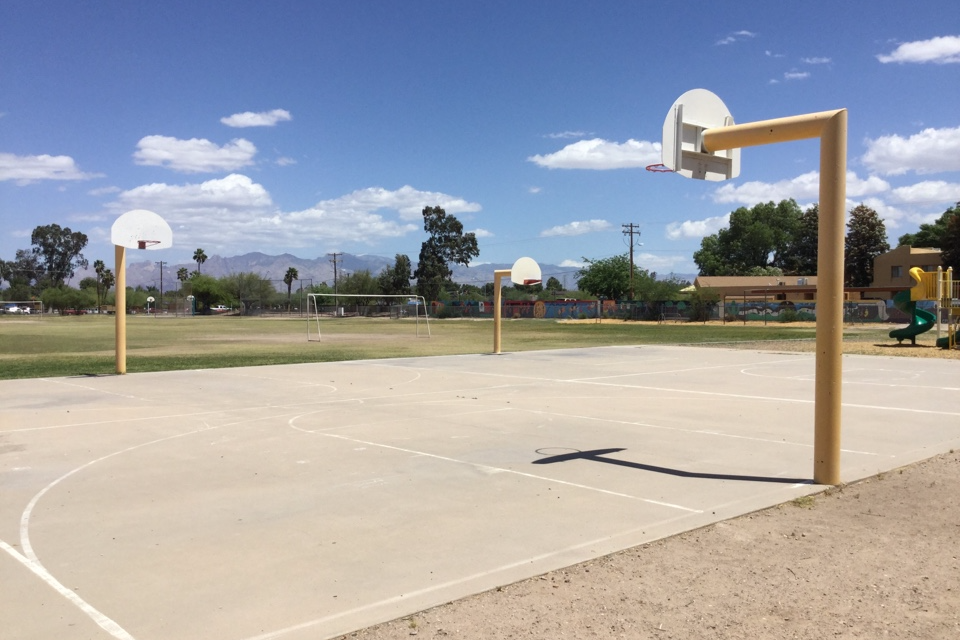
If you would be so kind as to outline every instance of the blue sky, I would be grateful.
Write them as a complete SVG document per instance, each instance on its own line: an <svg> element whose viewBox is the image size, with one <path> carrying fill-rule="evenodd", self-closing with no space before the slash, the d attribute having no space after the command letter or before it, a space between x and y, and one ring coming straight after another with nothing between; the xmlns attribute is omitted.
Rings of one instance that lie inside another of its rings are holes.
<svg viewBox="0 0 960 640"><path fill-rule="evenodd" d="M637 223L642 233L637 265L659 272L695 273L692 257L703 235L715 232L738 206L792 197L805 206L817 199L818 142L806 141L743 150L739 179L708 183L643 170L659 160L663 121L674 100L690 88L707 88L722 98L738 123L843 108L849 109L848 208L863 201L884 217L891 241L939 215L960 198L960 16L955 0L915 2L764 1L667 3L612 1L322 1L225 2L7 1L0 6L0 258L11 260L36 225L56 223L88 234L87 259L114 260L108 234L113 221L126 210L145 208L161 214L174 230L174 247L163 252L166 262L189 262L196 247L223 257L253 251L313 258L333 252L417 257L424 236L420 211L426 205L441 205L478 236L481 262L512 262L521 255L574 269L583 258L602 258L627 252L622 224Z"/></svg>

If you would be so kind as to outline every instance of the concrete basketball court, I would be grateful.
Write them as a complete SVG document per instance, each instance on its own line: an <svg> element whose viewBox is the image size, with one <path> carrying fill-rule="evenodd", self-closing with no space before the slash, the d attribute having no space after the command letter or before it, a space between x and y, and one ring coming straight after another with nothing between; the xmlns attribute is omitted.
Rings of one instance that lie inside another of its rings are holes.
<svg viewBox="0 0 960 640"><path fill-rule="evenodd" d="M3 415L0 431L0 613L6 638L87 638L285 640L328 638L530 576L820 491L813 483L813 355L658 346L644 346L243 368L0 382ZM842 477L846 483L960 447L960 365L950 360L846 356L844 360Z"/></svg>

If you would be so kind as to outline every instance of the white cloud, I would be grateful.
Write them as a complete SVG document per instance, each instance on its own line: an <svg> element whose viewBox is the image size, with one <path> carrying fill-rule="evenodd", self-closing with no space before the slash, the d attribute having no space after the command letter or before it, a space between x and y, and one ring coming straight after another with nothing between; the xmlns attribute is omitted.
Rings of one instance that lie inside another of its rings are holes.
<svg viewBox="0 0 960 640"><path fill-rule="evenodd" d="M565 259L557 266L564 268L574 268L581 269L587 265L581 260Z"/></svg>
<svg viewBox="0 0 960 640"><path fill-rule="evenodd" d="M224 178L181 185L173 185L161 183L145 185L121 193L110 207L118 211L141 208L155 211L165 218L174 230L175 243L223 251L287 249L293 247L315 247L319 244L357 243L371 245L382 239L400 237L421 229L421 213L424 206L440 205L449 213L475 212L481 209L480 205L444 193L421 191L407 185L395 191L375 187L356 191L334 199L324 200L305 210L290 212L281 212L263 186L240 174L231 174ZM489 234L480 228L476 233Z"/></svg>
<svg viewBox="0 0 960 640"><path fill-rule="evenodd" d="M905 139L898 135L882 136L874 140L866 140L867 151L861 158L862 162L873 170L885 175L901 175L911 171L921 174L960 170L960 127L939 129L928 128Z"/></svg>
<svg viewBox="0 0 960 640"><path fill-rule="evenodd" d="M118 193L122 191L119 187L113 186L106 187L95 189L88 191L88 195L96 197L103 195L107 195L115 193Z"/></svg>
<svg viewBox="0 0 960 640"><path fill-rule="evenodd" d="M666 228L666 236L668 239L675 240L686 238L701 238L715 233L729 224L730 213L723 216L711 217L701 220L689 220L678 223L676 222L668 224Z"/></svg>
<svg viewBox="0 0 960 640"><path fill-rule="evenodd" d="M901 44L890 54L880 54L875 57L882 63L933 63L937 64L960 63L960 36L945 36L919 41L909 42Z"/></svg>
<svg viewBox="0 0 960 640"><path fill-rule="evenodd" d="M803 63L815 65L820 64L828 64L831 62L831 58L827 57L806 57L800 59Z"/></svg>
<svg viewBox="0 0 960 640"><path fill-rule="evenodd" d="M691 258L689 256L681 255L659 255L648 253L639 253L635 258L634 262L637 266L652 272L657 272L658 279L675 270L680 266L685 266Z"/></svg>
<svg viewBox="0 0 960 640"><path fill-rule="evenodd" d="M358 190L334 200L321 203L333 208L360 211L375 211L381 209L392 209L398 211L401 219L422 222L422 209L428 206L440 206L449 214L472 213L480 211L481 207L478 203L474 203L442 193L421 191L406 185L393 191L378 187L374 187Z"/></svg>
<svg viewBox="0 0 960 640"><path fill-rule="evenodd" d="M181 140L176 138L157 135L143 137L138 143L138 149L134 155L135 162L140 165L165 167L179 172L192 173L231 171L253 164L252 158L258 152L252 142L241 138L233 140L222 147L206 139Z"/></svg>
<svg viewBox="0 0 960 640"><path fill-rule="evenodd" d="M297 162L296 160L288 157L281 156L275 160L275 164L282 167L296 164Z"/></svg>
<svg viewBox="0 0 960 640"><path fill-rule="evenodd" d="M536 155L526 158L542 167L566 169L586 169L601 170L627 168L641 168L661 161L661 146L659 142L638 141L631 139L622 144L597 138L589 140L583 140L573 143L554 153L543 155Z"/></svg>
<svg viewBox="0 0 960 640"><path fill-rule="evenodd" d="M564 225L556 226L541 232L539 237L566 236L574 236L603 231L610 228L611 224L605 220L591 220L587 221L575 221Z"/></svg>
<svg viewBox="0 0 960 640"><path fill-rule="evenodd" d="M891 199L896 202L910 204L952 203L960 200L960 183L950 183L943 181L924 181L911 185L897 188L892 190Z"/></svg>
<svg viewBox="0 0 960 640"><path fill-rule="evenodd" d="M733 203L751 206L758 203L772 201L776 202L791 198L801 201L816 201L819 197L819 185L820 177L818 171L812 171L788 180L783 180L773 183L754 181L746 182L738 185L726 184L715 190L711 196L715 203ZM890 184L874 175L862 180L853 172L847 172L847 196L858 197L886 192L890 189Z"/></svg>
<svg viewBox="0 0 960 640"><path fill-rule="evenodd" d="M729 35L719 40L714 44L719 45L728 45L747 38L752 38L756 36L756 33L745 30L740 30Z"/></svg>
<svg viewBox="0 0 960 640"><path fill-rule="evenodd" d="M547 134L546 138L555 139L581 138L588 134L587 132L581 131L564 131L562 132Z"/></svg>
<svg viewBox="0 0 960 640"><path fill-rule="evenodd" d="M164 216L173 216L173 222L183 223L190 222L189 217L195 215L221 218L224 223L228 223L230 214L235 213L246 216L253 212L259 215L273 211L273 203L269 194L263 186L252 181L249 177L239 174L231 174L221 179L216 179L197 184L173 185L158 183L144 185L121 193L116 200L117 205L130 209L139 208L156 211Z"/></svg>
<svg viewBox="0 0 960 640"><path fill-rule="evenodd" d="M20 156L9 153L0 153L0 182L7 181L14 181L21 186L44 180L85 180L102 177L104 174L86 173L82 172L71 157L67 156L36 155L26 156Z"/></svg>
<svg viewBox="0 0 960 640"><path fill-rule="evenodd" d="M487 238L494 237L495 234L487 230L480 228L478 228L472 231L478 239L483 238Z"/></svg>
<svg viewBox="0 0 960 640"><path fill-rule="evenodd" d="M532 186L528 188L528 193L533 194L537 194L541 192L543 188L536 186Z"/></svg>
<svg viewBox="0 0 960 640"><path fill-rule="evenodd" d="M783 74L785 80L796 80L809 78L811 74L807 72L790 71Z"/></svg>
<svg viewBox="0 0 960 640"><path fill-rule="evenodd" d="M283 109L275 109L268 112L246 112L234 114L228 117L221 118L221 122L226 125L231 127L240 128L264 126L275 126L278 122L285 121L289 121L293 118L290 113Z"/></svg>

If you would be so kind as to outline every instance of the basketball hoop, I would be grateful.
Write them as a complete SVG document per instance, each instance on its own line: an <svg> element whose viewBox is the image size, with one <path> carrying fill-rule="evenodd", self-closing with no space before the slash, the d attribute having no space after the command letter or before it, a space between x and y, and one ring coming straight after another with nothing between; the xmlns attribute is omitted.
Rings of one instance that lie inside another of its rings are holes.
<svg viewBox="0 0 960 640"><path fill-rule="evenodd" d="M138 249L146 249L147 247L156 245L162 242L158 240L137 240Z"/></svg>
<svg viewBox="0 0 960 640"><path fill-rule="evenodd" d="M646 171L657 173L661 173L674 172L674 170L661 163L657 163L646 166Z"/></svg>

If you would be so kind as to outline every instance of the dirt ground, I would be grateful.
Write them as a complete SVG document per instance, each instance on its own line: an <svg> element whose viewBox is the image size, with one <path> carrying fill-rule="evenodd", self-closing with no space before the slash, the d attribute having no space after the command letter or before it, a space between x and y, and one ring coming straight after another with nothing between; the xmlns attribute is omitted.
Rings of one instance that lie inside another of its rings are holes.
<svg viewBox="0 0 960 640"><path fill-rule="evenodd" d="M526 638L653 638L661 640L690 640L696 638L831 638L956 639L960 633L960 450L856 483L536 577L340 637L352 640L380 640L412 637L499 640Z"/></svg>

